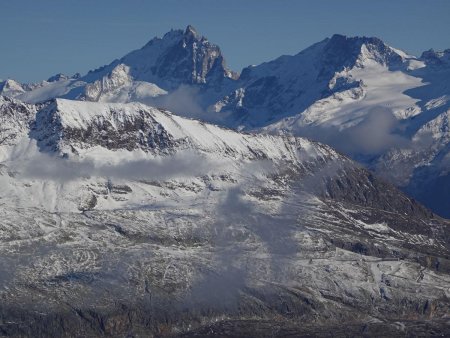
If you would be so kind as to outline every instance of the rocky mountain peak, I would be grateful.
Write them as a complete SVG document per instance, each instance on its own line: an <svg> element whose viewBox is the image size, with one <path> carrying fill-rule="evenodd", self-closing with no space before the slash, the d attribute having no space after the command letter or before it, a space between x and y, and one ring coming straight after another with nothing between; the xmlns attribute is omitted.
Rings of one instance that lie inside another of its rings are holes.
<svg viewBox="0 0 450 338"><path fill-rule="evenodd" d="M17 89L22 87L22 85L16 81L12 79L8 79L3 81L0 83L0 90L7 89Z"/></svg>
<svg viewBox="0 0 450 338"><path fill-rule="evenodd" d="M8 79L0 83L0 95L3 95L13 97L22 93L25 91L22 85L16 81L11 79Z"/></svg>
<svg viewBox="0 0 450 338"><path fill-rule="evenodd" d="M447 49L443 51L436 51L433 49L431 49L427 51L422 52L421 59L425 61L426 63L430 64L439 65L446 64L450 64L450 49Z"/></svg>
<svg viewBox="0 0 450 338"><path fill-rule="evenodd" d="M37 112L35 122L30 134L35 140L42 151L54 151L64 154L77 151L74 150L94 146L100 146L111 150L125 149L129 151L139 149L146 151L162 153L173 146L170 137L161 125L155 120L153 116L157 110L140 104L121 105L117 104L105 104L55 99Z"/></svg>
<svg viewBox="0 0 450 338"><path fill-rule="evenodd" d="M8 97L0 96L0 146L7 145L13 145L27 132L29 123L34 116L35 111L35 107L21 102L21 101Z"/></svg>
<svg viewBox="0 0 450 338"><path fill-rule="evenodd" d="M47 82L54 82L58 81L70 79L68 78L70 77L62 73L59 73L52 76L47 79Z"/></svg>
<svg viewBox="0 0 450 338"><path fill-rule="evenodd" d="M143 47L128 54L119 60L115 61L105 68L101 68L98 73L104 76L119 64L123 64L130 68L130 75L133 80L144 81L154 83L164 89L174 89L184 84L189 85L205 84L210 79L217 81L224 78L231 77L231 72L226 68L223 56L219 47L197 32L193 26L189 25L185 30L172 30L164 35L162 38L154 38Z"/></svg>
<svg viewBox="0 0 450 338"><path fill-rule="evenodd" d="M348 67L358 66L361 67L367 60L371 60L383 65L392 66L400 64L405 54L400 51L392 48L386 44L380 39L376 37L349 37L335 33L328 41L323 50L322 59L325 63Z"/></svg>
<svg viewBox="0 0 450 338"><path fill-rule="evenodd" d="M184 33L185 36L191 36L198 37L199 35L197 31L192 25L188 25L185 30Z"/></svg>

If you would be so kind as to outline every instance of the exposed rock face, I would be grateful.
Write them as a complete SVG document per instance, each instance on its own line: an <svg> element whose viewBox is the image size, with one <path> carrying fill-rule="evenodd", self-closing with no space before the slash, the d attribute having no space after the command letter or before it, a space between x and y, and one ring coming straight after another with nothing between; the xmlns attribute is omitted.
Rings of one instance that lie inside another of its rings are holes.
<svg viewBox="0 0 450 338"><path fill-rule="evenodd" d="M64 74L60 73L56 74L47 79L47 82L54 82L66 80L70 79L70 77ZM74 78L77 77L77 73L74 77Z"/></svg>
<svg viewBox="0 0 450 338"><path fill-rule="evenodd" d="M184 86L200 89L200 88L213 89L220 92L222 87L232 82L237 75L227 69L220 48L196 32L192 26L188 26L185 31L179 30L172 30L161 38L154 38L142 48L134 51L108 65L91 72L81 79L87 82L83 93L76 98L91 101L124 102L138 101L146 103L156 97L160 96Z"/></svg>
<svg viewBox="0 0 450 338"><path fill-rule="evenodd" d="M85 78L88 82L95 78L106 84L109 79L120 78L123 83L117 82L112 85L116 87L122 86L131 81L143 81L153 83L162 88L169 90L175 89L182 85L199 85L210 84L217 87L226 79L231 79L235 75L226 68L224 59L218 46L211 43L204 37L198 34L192 26L188 26L185 31L175 30L165 34L163 38L154 38L142 48L134 51L106 66L87 74ZM86 90L87 97L94 101L99 100L89 95L89 89ZM114 74L118 72L125 74L120 77ZM111 89L104 85L104 91Z"/></svg>
<svg viewBox="0 0 450 338"><path fill-rule="evenodd" d="M157 39L153 39L141 50L124 57L121 62L132 64L132 70L138 80L153 75L168 82L175 82L179 84L204 84L211 80L219 80L231 74L225 67L224 59L218 46L211 43L204 37L198 34L192 26L188 26L184 32L180 31L176 31L168 33L173 41L172 45L156 58L155 62L150 67L151 74L146 74L148 65L139 64L133 64L134 58L140 58L139 53L148 53L153 56L147 49L154 48L163 42Z"/></svg>
<svg viewBox="0 0 450 338"><path fill-rule="evenodd" d="M30 123L34 117L36 110L34 106L25 104L17 100L8 97L0 96L0 145L14 145L22 136L28 132Z"/></svg>
<svg viewBox="0 0 450 338"><path fill-rule="evenodd" d="M87 111L74 112L66 100L56 100L37 113L30 135L38 141L38 146L43 150L63 152L68 149L83 148L98 146L111 150L125 149L129 151L140 149L147 151L153 151L157 153L166 153L171 151L175 144L172 138L168 135L166 130L153 118L152 112L157 110L140 104L130 105L131 109L118 105L105 105L93 114L92 106L88 104L82 104Z"/></svg>
<svg viewBox="0 0 450 338"><path fill-rule="evenodd" d="M421 58L422 59L429 65L438 65L436 66L448 65L450 62L450 49L447 49L441 52L431 49L422 53Z"/></svg>
<svg viewBox="0 0 450 338"><path fill-rule="evenodd" d="M137 104L112 104L58 100L37 109L18 145L30 142L25 152L13 145L0 145L4 160L0 169L1 199L0 238L0 332L6 336L62 337L85 336L260 336L272 332L273 336L300 335L427 335L448 333L450 253L449 224L326 145L295 137L239 133ZM42 152L45 160L66 171L72 167L83 172L45 172ZM61 159L61 153L71 153Z"/></svg>

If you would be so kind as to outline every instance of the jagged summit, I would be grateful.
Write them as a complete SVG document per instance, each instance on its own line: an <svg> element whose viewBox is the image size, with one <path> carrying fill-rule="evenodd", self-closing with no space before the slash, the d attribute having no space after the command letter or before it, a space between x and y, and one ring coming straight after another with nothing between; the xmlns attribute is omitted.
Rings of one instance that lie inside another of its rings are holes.
<svg viewBox="0 0 450 338"><path fill-rule="evenodd" d="M12 79L7 79L1 82L0 83L0 95L11 96L9 97L14 97L21 94L25 91L22 85L18 82Z"/></svg>
<svg viewBox="0 0 450 338"><path fill-rule="evenodd" d="M206 38L199 34L197 30L194 26L190 25L188 25L184 30L179 28L174 29L173 27L171 30L164 34L162 38L157 36L151 39L143 48L148 45L155 41L174 38L178 38L181 36L192 36L196 38L202 39L202 38L206 39Z"/></svg>
<svg viewBox="0 0 450 338"><path fill-rule="evenodd" d="M443 51L436 51L433 49L429 49L431 50L425 51L423 52L420 58L429 64L439 65L450 64L450 49L447 49Z"/></svg>
<svg viewBox="0 0 450 338"><path fill-rule="evenodd" d="M188 25L185 30L184 33L186 35L191 35L195 37L199 36L197 31L192 25Z"/></svg>
<svg viewBox="0 0 450 338"><path fill-rule="evenodd" d="M342 66L347 66L362 65L366 59L370 59L376 62L390 66L400 64L406 54L389 46L380 39L376 37L349 37L344 35L334 34L327 42L324 48L322 56L324 60L335 63Z"/></svg>
<svg viewBox="0 0 450 338"><path fill-rule="evenodd" d="M47 82L54 82L58 81L65 80L69 79L70 77L62 73L59 73L52 76L47 79Z"/></svg>
<svg viewBox="0 0 450 338"><path fill-rule="evenodd" d="M336 33L331 36L328 40L329 41L337 42L341 43L345 42L351 44L358 45L367 44L371 44L381 46L387 46L383 40L381 38L373 36L350 36L343 34Z"/></svg>
<svg viewBox="0 0 450 338"><path fill-rule="evenodd" d="M223 56L218 46L210 42L204 37L199 34L192 26L188 26L185 31L179 30L173 30L167 33L161 38L154 38L142 48L134 51L115 61L108 66L97 73L102 76L107 75L116 67L121 64L129 68L129 74L134 80L151 82L165 89L171 89L176 88L182 84L204 84L210 80L217 81L225 77L229 77L231 72L226 68Z"/></svg>
<svg viewBox="0 0 450 338"><path fill-rule="evenodd" d="M165 33L162 37L156 36L151 39L148 43L144 45L141 49L144 49L150 46L151 46L159 41L165 40L166 41L173 40L177 40L181 38L185 35L186 35L187 29L186 27L186 30L180 29L174 29L172 28L171 30Z"/></svg>
<svg viewBox="0 0 450 338"><path fill-rule="evenodd" d="M136 100L148 103L152 98L168 91L174 90L182 86L195 86L220 88L224 82L230 81L235 77L234 73L227 69L224 58L219 47L209 41L206 37L202 36L190 25L184 30L172 30L165 34L162 38L156 37L151 40L141 48L130 53L106 66L89 73L81 79L88 83L83 94L77 98L92 101L111 100L111 97L121 96L127 98L126 100ZM117 101L123 102L123 98Z"/></svg>

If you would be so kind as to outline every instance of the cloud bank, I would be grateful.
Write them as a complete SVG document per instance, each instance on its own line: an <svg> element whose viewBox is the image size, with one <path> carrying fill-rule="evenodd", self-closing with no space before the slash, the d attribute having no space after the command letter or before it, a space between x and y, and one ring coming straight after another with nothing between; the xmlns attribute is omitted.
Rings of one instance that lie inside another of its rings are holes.
<svg viewBox="0 0 450 338"><path fill-rule="evenodd" d="M39 179L66 182L81 178L98 177L105 177L119 179L128 179L137 180L141 179L158 180L170 179L174 177L184 177L201 175L207 172L216 165L199 154L192 152L182 152L171 156L155 158L131 160L127 160L117 164L111 164L105 163L99 164L89 159L75 160L71 160L43 153L37 153L25 159L14 162L11 168L18 173L19 177L35 179Z"/></svg>
<svg viewBox="0 0 450 338"><path fill-rule="evenodd" d="M400 123L394 115L392 111L385 107L377 106L370 109L362 121L358 124L352 127L340 131L337 127L316 127L308 126L300 129L300 135L331 145L341 152L352 155L379 155L392 148L397 147L410 147L410 140L396 133L400 127Z"/></svg>

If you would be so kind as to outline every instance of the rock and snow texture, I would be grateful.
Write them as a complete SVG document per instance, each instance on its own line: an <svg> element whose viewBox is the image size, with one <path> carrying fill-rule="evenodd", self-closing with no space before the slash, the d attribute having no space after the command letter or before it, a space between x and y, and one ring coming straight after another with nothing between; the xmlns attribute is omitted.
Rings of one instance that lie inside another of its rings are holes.
<svg viewBox="0 0 450 338"><path fill-rule="evenodd" d="M29 105L5 97L1 102L2 129L0 136L8 142L1 143L0 190L0 294L1 332L6 335L24 336L38 333L43 336L152 335L202 334L213 331L218 335L237 336L250 328L246 336L261 336L269 330L277 330L276 335L358 334L363 331L375 335L448 333L449 283L449 224L438 218L390 185L378 180L367 171L326 145L295 137L242 133L174 115L167 111L136 103L122 104L58 99L39 105Z"/></svg>
<svg viewBox="0 0 450 338"><path fill-rule="evenodd" d="M431 200L427 197L432 195L430 188L440 185L448 170L448 132L433 133L430 124L440 124L450 109L450 50L439 52L431 50L416 57L389 46L377 38L334 36L317 43L294 56L282 56L272 61L246 68L238 75L226 68L223 55L218 47L199 34L191 25L184 30L172 30L160 38L154 38L143 47L83 76L70 77L60 74L38 84L27 85L8 80L0 84L0 93L31 103L42 102L55 97L91 101L127 103L137 102L168 109L180 115L196 118L236 129L290 134L309 137L329 144L382 174L393 182L424 202L442 215L450 216L450 193L442 192L441 197Z"/></svg>
<svg viewBox="0 0 450 338"><path fill-rule="evenodd" d="M228 168L233 172L237 170L235 166L254 161L270 161L299 163L300 161L331 160L340 156L330 148L302 139L259 134L241 134L231 130L174 115L167 111L154 108L138 103L123 104L113 103L99 103L58 99L41 106L25 105L13 99L5 99L0 111L4 117L3 125L11 127L1 130L2 161L5 172L14 172L13 178L7 175L3 178L15 186L17 178L36 179L43 185L50 181L60 182L64 191L64 181L83 180L90 176L122 177L126 175L119 170L136 170L136 176L148 172L147 176L154 172L149 161L154 160L163 166L164 156L176 156L173 166L180 165L178 176L190 175L191 171L183 172L184 166L192 162L197 167L206 169L210 164L212 173L219 167ZM61 193L59 204L63 206L65 193ZM75 168L71 172L63 171L71 166ZM38 204L47 198L36 198ZM19 187L26 189L30 185L27 183ZM139 169L132 169L134 163ZM24 193L25 199L30 198ZM63 170L58 174L58 168Z"/></svg>

